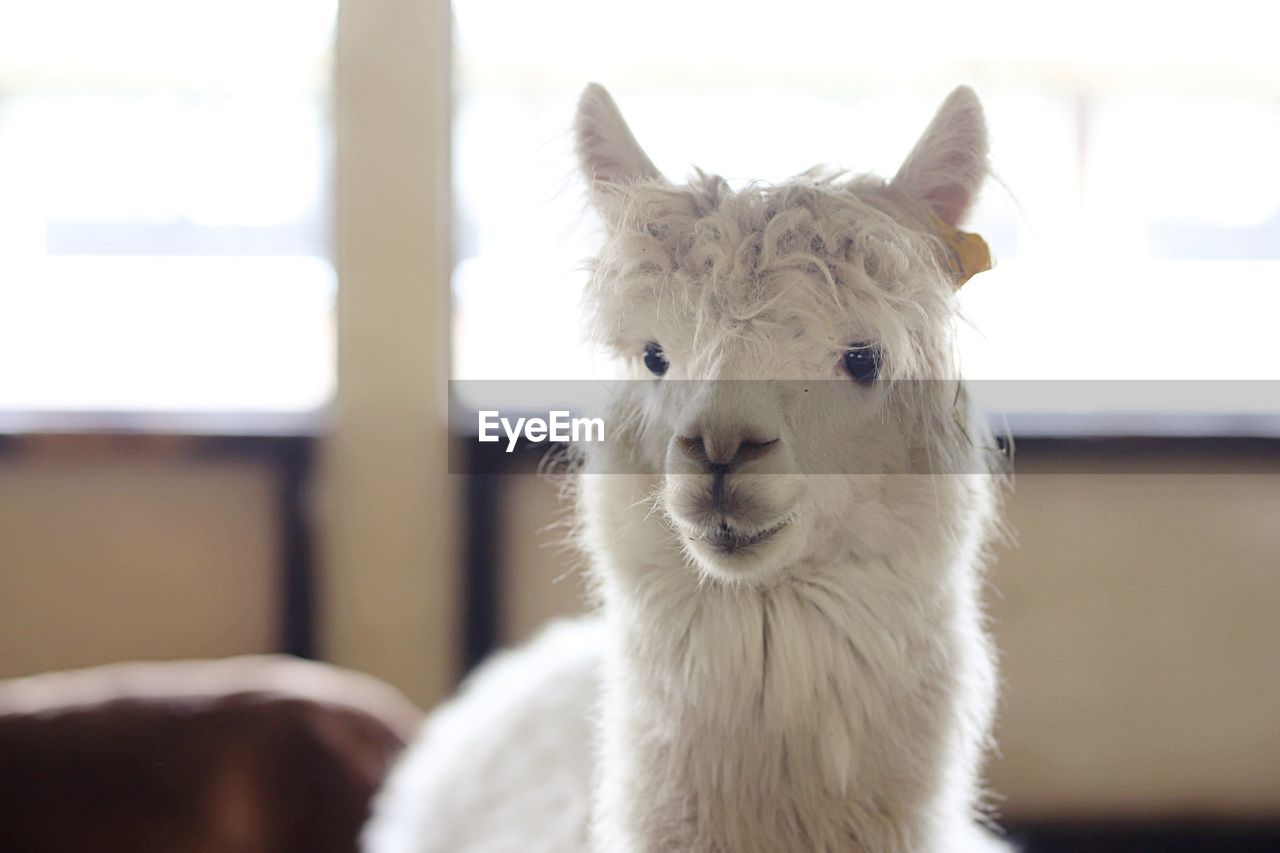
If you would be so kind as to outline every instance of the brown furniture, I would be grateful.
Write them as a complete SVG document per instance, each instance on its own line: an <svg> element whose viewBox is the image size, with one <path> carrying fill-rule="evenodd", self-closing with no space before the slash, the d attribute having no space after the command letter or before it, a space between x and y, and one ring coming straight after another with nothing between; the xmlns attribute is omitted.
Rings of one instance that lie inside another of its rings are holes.
<svg viewBox="0 0 1280 853"><path fill-rule="evenodd" d="M335 853L353 851L372 796L393 759L417 727L419 712L394 690L366 676L285 657L267 656L191 662L125 664L0 682L0 850L10 853Z"/></svg>

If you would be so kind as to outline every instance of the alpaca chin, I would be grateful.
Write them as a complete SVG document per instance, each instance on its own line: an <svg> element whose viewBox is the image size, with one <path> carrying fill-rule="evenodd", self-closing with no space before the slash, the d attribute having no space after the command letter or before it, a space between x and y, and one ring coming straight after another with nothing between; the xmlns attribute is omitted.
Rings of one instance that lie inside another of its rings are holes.
<svg viewBox="0 0 1280 853"><path fill-rule="evenodd" d="M766 586L783 578L788 568L800 557L805 538L801 519L791 514L764 528L748 532L722 527L697 532L689 531L682 536L685 553L705 578L711 581Z"/></svg>
<svg viewBox="0 0 1280 853"><path fill-rule="evenodd" d="M805 514L800 510L802 493L799 476L779 474L744 474L718 494L706 475L692 475L679 470L667 473L661 503L689 561L706 580L733 584L768 585L784 577L787 567L802 557L807 540Z"/></svg>

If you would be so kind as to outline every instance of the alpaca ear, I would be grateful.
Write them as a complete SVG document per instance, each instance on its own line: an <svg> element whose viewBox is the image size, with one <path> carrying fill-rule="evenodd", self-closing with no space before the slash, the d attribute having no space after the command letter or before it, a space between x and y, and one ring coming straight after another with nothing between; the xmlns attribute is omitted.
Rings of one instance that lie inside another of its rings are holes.
<svg viewBox="0 0 1280 853"><path fill-rule="evenodd" d="M928 205L936 216L948 225L957 226L968 212L988 172L987 160L988 148L986 125L981 105L975 93L966 86L959 86L948 96L892 181L892 186Z"/></svg>
<svg viewBox="0 0 1280 853"><path fill-rule="evenodd" d="M609 93L600 84L592 83L586 87L579 101L575 123L576 148L581 169L588 182L593 202L599 207L607 204L617 186L644 180L660 179L662 176L637 142Z"/></svg>

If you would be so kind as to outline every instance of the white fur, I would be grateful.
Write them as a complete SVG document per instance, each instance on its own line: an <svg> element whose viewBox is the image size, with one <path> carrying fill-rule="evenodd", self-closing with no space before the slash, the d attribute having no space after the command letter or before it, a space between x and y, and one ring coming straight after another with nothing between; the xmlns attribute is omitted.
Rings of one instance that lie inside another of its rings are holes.
<svg viewBox="0 0 1280 853"><path fill-rule="evenodd" d="M654 170L604 89L592 85L583 96L578 122L579 155L608 232L586 295L589 324L598 340L628 360L634 379L617 401L612 421L622 438L592 451L577 476L581 542L590 559L601 611L592 621L554 627L523 650L503 654L478 672L461 695L435 714L380 798L365 841L369 853L548 851L750 853L857 851L920 853L1002 849L984 829L978 776L988 740L997 682L979 604L983 551L994 523L998 464L963 394L953 381L954 294L939 257L929 213L953 224L963 218L985 174L986 143L980 106L967 88L953 92L892 183L810 172L784 184L732 190L719 178L698 173L686 186L671 185ZM692 435L710 454L733 455L740 442L776 442L732 470L728 504L712 506L706 470L684 447ZM841 353L852 341L876 341L886 354L880 382L862 387L842 374ZM726 552L708 536L717 523L748 536L777 529L759 545ZM663 380L649 378L640 356L649 341L659 341L672 366ZM811 395L793 381L833 380Z"/></svg>

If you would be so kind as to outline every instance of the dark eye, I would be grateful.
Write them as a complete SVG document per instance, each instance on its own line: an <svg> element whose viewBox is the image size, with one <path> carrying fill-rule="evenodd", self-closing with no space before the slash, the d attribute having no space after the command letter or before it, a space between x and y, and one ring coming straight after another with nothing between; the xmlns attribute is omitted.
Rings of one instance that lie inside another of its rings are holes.
<svg viewBox="0 0 1280 853"><path fill-rule="evenodd" d="M878 348L871 344L863 342L851 343L843 355L843 361L845 369L852 378L860 383L869 384L877 378L880 369L881 357Z"/></svg>
<svg viewBox="0 0 1280 853"><path fill-rule="evenodd" d="M645 346L644 353L644 362L647 368L656 376L661 376L665 374L669 367L669 363L665 357L661 346L655 342L650 342Z"/></svg>

